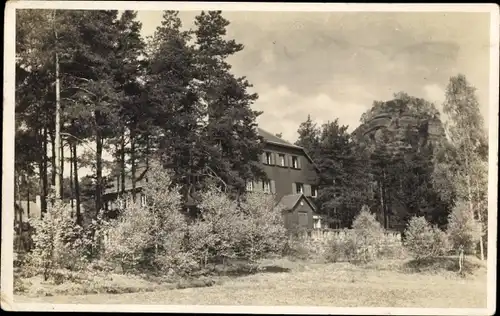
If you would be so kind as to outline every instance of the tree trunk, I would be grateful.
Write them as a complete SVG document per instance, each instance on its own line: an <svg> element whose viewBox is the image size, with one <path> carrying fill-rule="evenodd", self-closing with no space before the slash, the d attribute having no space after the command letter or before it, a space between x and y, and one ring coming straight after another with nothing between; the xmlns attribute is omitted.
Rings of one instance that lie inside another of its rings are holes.
<svg viewBox="0 0 500 316"><path fill-rule="evenodd" d="M30 218L30 182L28 182L27 187L27 203L28 201L27 206L27 218Z"/></svg>
<svg viewBox="0 0 500 316"><path fill-rule="evenodd" d="M48 134L47 127L43 127L43 144L42 167L42 171L40 175L42 181L41 190L41 216L47 212L47 206L48 184L48 159L47 155L48 139Z"/></svg>
<svg viewBox="0 0 500 316"><path fill-rule="evenodd" d="M482 224L480 218L481 218L480 211L479 209L477 212L477 216L475 216L474 205L473 201L472 186L470 177L470 170L471 170L468 158L467 159L467 155L465 158L465 167L468 172L467 173L466 178L467 192L469 204L469 208L473 218L477 217L478 221L481 226L481 235L479 239L480 253L480 260L484 260L483 238L482 237Z"/></svg>
<svg viewBox="0 0 500 316"><path fill-rule="evenodd" d="M73 182L74 184L73 175L73 150L72 145L73 144L69 143L70 155L70 177L69 181L70 189L70 196L71 214L71 218L73 218L74 214L74 187Z"/></svg>
<svg viewBox="0 0 500 316"><path fill-rule="evenodd" d="M61 141L60 160L61 161L60 166L59 179L60 177L60 199L63 200L64 198L64 156L64 144L62 140Z"/></svg>
<svg viewBox="0 0 500 316"><path fill-rule="evenodd" d="M16 228L17 228L18 236L17 240L16 251L20 251L21 250L22 240L22 212L23 212L21 200L20 187L20 179L19 181L20 176L16 173L15 186L17 190L16 189L17 200L19 204L18 211L18 224Z"/></svg>
<svg viewBox="0 0 500 316"><path fill-rule="evenodd" d="M385 207L384 192L383 181L381 180L379 180L379 190L381 210L381 214L384 220L384 228L386 227L385 222Z"/></svg>
<svg viewBox="0 0 500 316"><path fill-rule="evenodd" d="M130 135L131 152L130 153L131 165L131 169L132 189L132 196L134 203L136 200L136 168L135 141L135 134L136 133L131 130Z"/></svg>
<svg viewBox="0 0 500 316"><path fill-rule="evenodd" d="M98 130L96 138L96 180L95 203L95 210L94 219L97 219L97 216L101 209L102 205L102 169L103 167L102 162L103 140Z"/></svg>
<svg viewBox="0 0 500 316"><path fill-rule="evenodd" d="M51 131L50 129L49 133L51 144L51 186L53 186L55 185L56 177L56 165L57 167L56 158L57 154L56 153L55 138L55 134L52 129Z"/></svg>
<svg viewBox="0 0 500 316"><path fill-rule="evenodd" d="M61 112L60 95L60 89L59 66L59 56L56 47L55 58L55 92L56 96L55 123L55 170L55 199L62 199L62 183L61 179L62 177L62 173L59 168L63 163L62 158L62 149L60 135L61 122L60 119ZM54 25L54 32L57 45L57 32ZM54 18L56 12L54 10Z"/></svg>
<svg viewBox="0 0 500 316"><path fill-rule="evenodd" d="M483 232L483 228L482 217L480 213L480 211L478 211L478 220L480 227L481 230L479 231L481 232L479 240L480 252L480 258L481 260L485 260L484 251Z"/></svg>
<svg viewBox="0 0 500 316"><path fill-rule="evenodd" d="M148 182L148 178L149 164L150 146L150 140L149 135L146 135L146 143L145 160L145 166L147 171L145 175L145 182Z"/></svg>
<svg viewBox="0 0 500 316"><path fill-rule="evenodd" d="M123 197L124 193L125 195L125 176L126 172L125 157L125 131L123 127L121 132L120 153L120 171L121 191L119 191Z"/></svg>
<svg viewBox="0 0 500 316"><path fill-rule="evenodd" d="M74 179L75 194L76 206L76 223L81 226L82 224L81 208L80 197L79 181L78 174L78 161L77 150L77 146L76 142L72 144L73 148L73 167L74 175L73 173Z"/></svg>

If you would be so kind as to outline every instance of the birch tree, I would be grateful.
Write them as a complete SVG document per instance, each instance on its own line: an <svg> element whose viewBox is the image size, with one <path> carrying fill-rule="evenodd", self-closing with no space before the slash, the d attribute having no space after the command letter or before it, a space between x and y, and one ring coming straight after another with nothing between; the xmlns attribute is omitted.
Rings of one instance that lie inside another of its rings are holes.
<svg viewBox="0 0 500 316"><path fill-rule="evenodd" d="M481 226L481 235L479 239L480 257L484 261L484 226L487 213L487 155L484 154L487 141L484 125L484 121L479 109L479 104L476 94L476 89L469 83L464 75L460 74L450 79L446 92L446 97L443 107L444 113L449 117L449 121L447 125L447 134L455 148L458 156L459 165L455 174L455 178L453 182L456 188L458 199L466 202L470 213L478 220Z"/></svg>

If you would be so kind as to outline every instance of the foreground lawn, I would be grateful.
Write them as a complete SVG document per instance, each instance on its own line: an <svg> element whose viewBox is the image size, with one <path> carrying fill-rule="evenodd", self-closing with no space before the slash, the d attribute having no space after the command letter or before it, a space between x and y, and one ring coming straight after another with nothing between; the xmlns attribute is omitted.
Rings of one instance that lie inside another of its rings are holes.
<svg viewBox="0 0 500 316"><path fill-rule="evenodd" d="M292 262L285 260L280 260L271 264L284 268L288 272L266 272L235 278L228 278L221 284L217 284L210 287L165 290L160 288L152 292L67 296L29 297L23 296L15 296L15 301L19 303L92 304L152 304L175 305L286 305L356 307L411 307L434 308L485 308L487 292L486 285L486 269L483 267L464 277L450 271L442 271L436 274L425 272L416 273L401 269L406 263L399 261L381 262L363 266L357 266L346 263L324 264L316 264Z"/></svg>

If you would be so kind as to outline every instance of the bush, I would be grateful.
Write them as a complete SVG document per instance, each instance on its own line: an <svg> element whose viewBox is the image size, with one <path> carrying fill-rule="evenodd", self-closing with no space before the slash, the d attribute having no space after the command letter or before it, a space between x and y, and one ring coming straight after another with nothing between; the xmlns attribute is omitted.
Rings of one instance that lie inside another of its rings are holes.
<svg viewBox="0 0 500 316"><path fill-rule="evenodd" d="M105 233L106 237L104 244L104 250L102 259L106 262L112 265L115 269L119 268L124 272L137 269L140 264L144 262L147 248L153 243L153 239L150 233L152 222L151 215L148 210L137 203L129 201L116 220L110 222Z"/></svg>
<svg viewBox="0 0 500 316"><path fill-rule="evenodd" d="M143 269L153 269L171 273L183 273L183 269L191 269L190 264L185 264L192 261L183 253L182 244L187 230L185 217L181 212L181 198L177 187L173 187L168 172L161 167L153 165L149 171L150 175L150 180L144 187L147 203L143 205L128 199L125 207L116 220L107 225L105 250L103 259L122 269L122 271L137 271Z"/></svg>
<svg viewBox="0 0 500 316"><path fill-rule="evenodd" d="M330 262L339 262L350 261L356 258L356 245L354 242L353 234L349 230L345 229L344 231L343 238L337 237L332 238L329 242L328 246L328 250L326 254L326 260Z"/></svg>
<svg viewBox="0 0 500 316"><path fill-rule="evenodd" d="M189 234L187 250L191 251L198 262L203 266L210 262L226 261L231 259L247 260L251 265L268 254L282 254L287 238L286 231L283 225L280 208L275 206L272 196L255 193L246 195L239 204L231 199L224 193L212 187L202 194L202 202L199 207L200 215L188 228Z"/></svg>
<svg viewBox="0 0 500 316"><path fill-rule="evenodd" d="M435 226L431 226L424 217L413 217L409 222L405 231L405 238L404 245L411 254L418 260L425 259L425 258L443 255L448 251L448 246L447 237L445 233Z"/></svg>
<svg viewBox="0 0 500 316"><path fill-rule="evenodd" d="M27 255L27 263L26 270L31 270L33 274L42 273L45 280L53 277L58 269L66 269L75 270L80 269L88 263L86 249L88 242L85 238L81 227L75 224L71 216L71 210L69 206L61 201L56 200L54 204L49 203L47 211L41 219L35 218L30 218L30 223L34 229L33 237L34 247L31 253Z"/></svg>
<svg viewBox="0 0 500 316"><path fill-rule="evenodd" d="M354 220L351 230L344 230L343 234L330 238L328 250L326 254L326 259L331 262L349 261L350 262L369 262L381 258L389 259L390 258L399 258L404 255L403 246L397 241L393 240L391 236L386 234L380 223L376 219L374 215L370 213L368 208L364 206L361 211Z"/></svg>
<svg viewBox="0 0 500 316"><path fill-rule="evenodd" d="M190 224L188 229L189 233L188 239L187 250L192 252L197 262L204 266L208 263L220 260L224 261L228 259L236 257L236 246L243 237L245 223L242 214L235 201L231 200L228 196L214 187L210 187L207 191L202 193L202 201L199 206L200 215L194 222Z"/></svg>
<svg viewBox="0 0 500 316"><path fill-rule="evenodd" d="M245 200L241 205L241 211L243 215L243 220L241 224L237 225L241 230L241 238L237 244L237 254L240 259L245 259L253 263L271 254L282 254L287 241L287 232L283 224L282 213L282 208L276 205L273 196L264 194L254 193L250 193L245 196Z"/></svg>
<svg viewBox="0 0 500 316"><path fill-rule="evenodd" d="M368 262L378 258L379 250L384 239L384 230L373 214L370 213L366 206L360 212L353 221L352 230L347 235L345 249L347 255L351 260Z"/></svg>
<svg viewBox="0 0 500 316"><path fill-rule="evenodd" d="M465 202L459 202L454 208L452 212L449 214L447 232L450 243L453 248L457 250L460 246L464 247L465 253L470 254L475 253L475 249L481 234L481 227L479 222L475 220L472 213Z"/></svg>

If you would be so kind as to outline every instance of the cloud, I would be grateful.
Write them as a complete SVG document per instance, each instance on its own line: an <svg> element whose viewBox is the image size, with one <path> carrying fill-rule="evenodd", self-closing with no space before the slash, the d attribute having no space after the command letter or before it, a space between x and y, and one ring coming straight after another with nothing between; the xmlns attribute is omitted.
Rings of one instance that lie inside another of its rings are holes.
<svg viewBox="0 0 500 316"><path fill-rule="evenodd" d="M433 84L428 84L423 87L423 89L425 93L424 97L429 101L435 103L436 105L440 105L444 102L445 98L445 88L435 83Z"/></svg>
<svg viewBox="0 0 500 316"><path fill-rule="evenodd" d="M299 123L307 118L307 111L324 120L332 120L338 117L341 124L357 124L360 114L370 107L374 100L389 100L395 92L404 91L414 96L427 98L439 105L444 97L444 88L451 76L462 73L478 88L478 97L483 115L487 115L489 102L489 13L451 13L429 12L425 13L395 12L255 12L234 11L222 13L231 23L228 27L227 36L245 45L244 50L229 58L233 71L237 75L247 77L260 97L254 107L265 112L260 119L261 126L271 131L282 132L293 140ZM149 33L161 22L161 12L139 12L139 17ZM192 27L192 21L197 12L181 12L180 16L187 27Z"/></svg>
<svg viewBox="0 0 500 316"><path fill-rule="evenodd" d="M265 112L258 118L258 122L261 127L273 133L283 133L283 138L293 143L297 138L297 130L301 122L305 121L309 114L313 121L320 125L338 118L341 124L348 125L351 131L357 126L362 113L368 109L371 104L359 104L348 102L344 102L333 99L328 94L322 93L304 96L290 90L286 86L282 85L276 87L266 86L264 91L260 93L259 101L254 104L254 109Z"/></svg>

